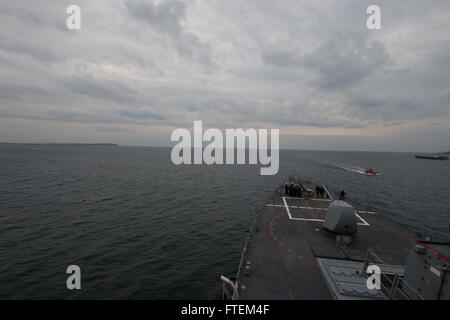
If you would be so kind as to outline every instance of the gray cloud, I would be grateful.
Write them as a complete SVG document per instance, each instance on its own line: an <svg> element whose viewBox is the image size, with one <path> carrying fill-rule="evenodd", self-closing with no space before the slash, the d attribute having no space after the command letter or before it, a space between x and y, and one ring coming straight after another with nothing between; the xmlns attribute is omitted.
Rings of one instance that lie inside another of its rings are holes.
<svg viewBox="0 0 450 320"><path fill-rule="evenodd" d="M82 76L71 76L64 79L60 84L64 86L69 90L74 93L87 96L92 98L99 99L110 100L115 103L122 105L132 105L136 102L138 94L137 92L129 88L125 83L121 83L116 81L104 80L101 81L92 77Z"/></svg>
<svg viewBox="0 0 450 320"><path fill-rule="evenodd" d="M450 127L450 73L449 1L438 0L425 4L419 0L412 0L407 4L381 0L382 16L382 30L370 31L365 27L366 9L371 2L299 1L188 1L169 0L77 1L82 10L82 30L70 31L65 28L67 2L31 0L24 3L6 0L0 4L0 118L30 120L37 124L41 121L94 124L95 132L109 132L117 137L122 133L141 141L146 139L132 134L135 126L148 128L181 126L189 128L194 120L203 120L206 127L279 127L287 131L319 130L328 133L345 130L356 134L375 135L390 129L400 148L410 126L432 127L436 123ZM445 130L436 130L434 135L428 135L421 129L424 139L437 139L443 146L448 140Z"/></svg>
<svg viewBox="0 0 450 320"><path fill-rule="evenodd" d="M166 1L156 4L151 2L137 1L127 1L126 5L130 14L136 18L146 23L160 32L168 34L174 37L180 37L182 34L181 19L185 18L185 5L181 1L173 0Z"/></svg>
<svg viewBox="0 0 450 320"><path fill-rule="evenodd" d="M45 48L40 48L34 47L22 41L18 41L14 39L10 39L0 36L0 48L4 51L14 54L22 55L26 55L47 64L48 63L58 60L57 55L52 52L51 49Z"/></svg>
<svg viewBox="0 0 450 320"><path fill-rule="evenodd" d="M182 2L178 0L168 0L156 4L148 1L132 1L126 1L127 10L131 16L149 26L156 31L168 36L177 50L179 54L188 59L197 61L209 67L213 65L210 56L211 50L207 43L202 43L200 39L193 33L185 31L181 24L185 16L186 5Z"/></svg>
<svg viewBox="0 0 450 320"><path fill-rule="evenodd" d="M311 53L302 58L303 64L306 68L310 68L320 74L318 86L324 90L331 90L340 89L349 85L353 85L374 71L384 66L389 61L389 57L386 53L384 47L381 43L376 41L369 44L366 39L362 39L359 37L353 37L338 35L329 40L326 44L316 49Z"/></svg>
<svg viewBox="0 0 450 320"><path fill-rule="evenodd" d="M377 41L368 44L368 39L357 35L353 36L349 35L335 34L329 38L325 44L321 45L305 55L301 56L294 52L278 51L263 54L263 62L283 68L305 68L316 72L319 77L316 85L323 90L331 90L340 89L356 83L376 69L381 68L389 61L389 57L385 50L384 45Z"/></svg>

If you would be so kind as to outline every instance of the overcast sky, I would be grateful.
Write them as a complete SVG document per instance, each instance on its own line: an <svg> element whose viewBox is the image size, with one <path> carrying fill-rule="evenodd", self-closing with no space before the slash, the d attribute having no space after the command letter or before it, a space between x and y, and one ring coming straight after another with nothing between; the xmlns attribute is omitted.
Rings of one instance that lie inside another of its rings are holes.
<svg viewBox="0 0 450 320"><path fill-rule="evenodd" d="M205 127L220 128L279 128L281 148L349 150L408 151L444 151L450 148L450 0L362 1L242 0L130 1L73 0L67 1L1 0L0 8L0 142L113 142L126 145L170 145L170 133L177 127L192 128L194 120L202 120ZM382 30L367 30L367 8L371 3L381 6ZM81 30L68 30L66 9L71 3L81 7Z"/></svg>

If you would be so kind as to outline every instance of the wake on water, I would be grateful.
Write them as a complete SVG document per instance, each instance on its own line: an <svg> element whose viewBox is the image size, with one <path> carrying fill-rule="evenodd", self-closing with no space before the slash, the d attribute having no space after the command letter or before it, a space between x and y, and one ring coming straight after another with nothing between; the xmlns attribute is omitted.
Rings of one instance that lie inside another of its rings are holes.
<svg viewBox="0 0 450 320"><path fill-rule="evenodd" d="M333 168L347 171L348 172L356 173L364 175L371 176L377 175L377 176L381 175L380 173L376 173L374 174L370 173L366 173L364 168L359 167L355 165L348 165L339 163L335 163L322 160L320 161L319 161L322 165L329 168Z"/></svg>
<svg viewBox="0 0 450 320"><path fill-rule="evenodd" d="M338 163L332 165L336 166L334 167L340 168L346 171L360 174L373 176L374 174L364 172L366 170L357 166L352 165L348 165L336 164ZM375 175L381 175L380 173L376 173Z"/></svg>

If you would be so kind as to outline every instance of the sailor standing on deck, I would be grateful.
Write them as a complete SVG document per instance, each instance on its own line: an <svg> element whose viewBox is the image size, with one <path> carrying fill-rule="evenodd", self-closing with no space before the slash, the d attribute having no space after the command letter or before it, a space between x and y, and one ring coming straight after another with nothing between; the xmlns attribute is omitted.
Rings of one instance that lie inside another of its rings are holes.
<svg viewBox="0 0 450 320"><path fill-rule="evenodd" d="M345 199L345 192L343 189L340 193L340 200L344 201Z"/></svg>
<svg viewBox="0 0 450 320"><path fill-rule="evenodd" d="M323 186L320 186L320 196L322 199L325 191Z"/></svg>
<svg viewBox="0 0 450 320"><path fill-rule="evenodd" d="M320 191L320 187L318 184L315 188L315 197L318 198L319 198Z"/></svg>
<svg viewBox="0 0 450 320"><path fill-rule="evenodd" d="M301 190L299 185L296 184L295 187L295 196L299 197L300 195L300 190Z"/></svg>
<svg viewBox="0 0 450 320"><path fill-rule="evenodd" d="M288 195L289 189L289 185L287 181L284 186L285 188L285 195Z"/></svg>

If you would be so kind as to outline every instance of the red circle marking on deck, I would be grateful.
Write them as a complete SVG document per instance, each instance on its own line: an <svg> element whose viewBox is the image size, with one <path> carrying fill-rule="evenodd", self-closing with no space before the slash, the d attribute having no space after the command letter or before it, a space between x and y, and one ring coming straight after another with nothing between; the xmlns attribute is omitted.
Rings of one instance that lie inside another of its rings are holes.
<svg viewBox="0 0 450 320"><path fill-rule="evenodd" d="M423 247L434 255L441 259L442 259L448 263L450 263L450 260L437 251L431 248L419 241L413 239L406 234L392 227L384 225L384 224L369 220L372 224L373 223L390 230L407 239L413 243L414 243Z"/></svg>
<svg viewBox="0 0 450 320"><path fill-rule="evenodd" d="M442 259L448 263L450 263L450 260L446 257L442 255L442 254L431 248L419 241L413 239L406 234L392 227L384 225L384 224L376 222L372 220L368 220L372 223L395 232L397 234L405 238L411 242L419 245L423 247L430 252L439 258ZM281 213L274 217L269 224L269 230L272 237L278 244L288 252L296 256L304 261L308 262L314 265L319 265L316 261L309 259L301 255L289 248L282 242L278 238L273 231L272 227L275 220L285 214Z"/></svg>
<svg viewBox="0 0 450 320"><path fill-rule="evenodd" d="M279 240L273 231L272 226L275 220L279 218L281 216L285 214L281 213L273 218L269 224L269 230L272 237L278 244L288 252L305 261L310 263L314 265L318 265L316 261L309 259L297 253L291 249L287 247L284 243Z"/></svg>

